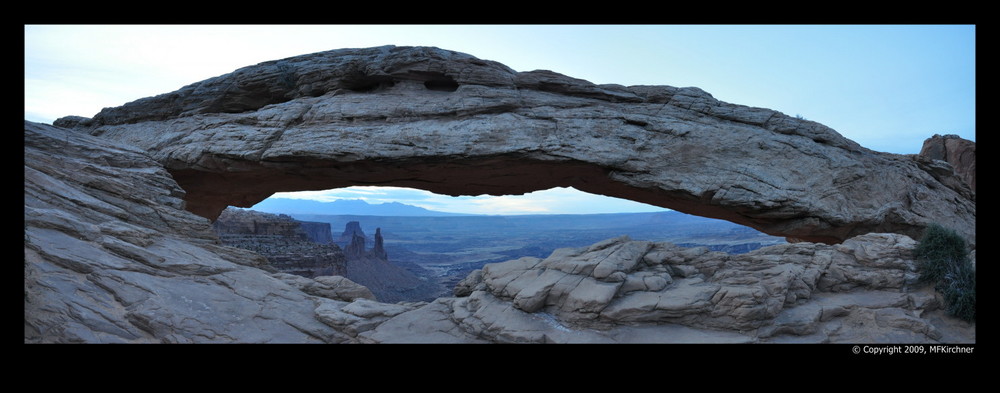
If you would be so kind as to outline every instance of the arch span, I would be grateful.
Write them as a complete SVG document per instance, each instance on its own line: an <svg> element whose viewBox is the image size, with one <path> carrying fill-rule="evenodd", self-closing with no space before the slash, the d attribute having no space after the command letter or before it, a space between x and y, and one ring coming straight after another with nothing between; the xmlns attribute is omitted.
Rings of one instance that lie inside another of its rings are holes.
<svg viewBox="0 0 1000 393"><path fill-rule="evenodd" d="M975 243L975 194L946 167L932 160L870 151L818 123L790 117L776 111L720 102L701 89L652 86L597 85L548 71L517 72L495 62L437 48L381 47L324 52L264 63L187 86L178 91L104 110L91 120L72 120L78 129L139 146L163 163L186 192L187 209L212 220L228 205L248 207L278 191L318 190L353 185L389 185L411 187L448 195L513 194L569 185L582 191L633 200L698 215L729 220L774 235L832 244L867 232L895 232L917 237L931 221L952 227Z"/></svg>

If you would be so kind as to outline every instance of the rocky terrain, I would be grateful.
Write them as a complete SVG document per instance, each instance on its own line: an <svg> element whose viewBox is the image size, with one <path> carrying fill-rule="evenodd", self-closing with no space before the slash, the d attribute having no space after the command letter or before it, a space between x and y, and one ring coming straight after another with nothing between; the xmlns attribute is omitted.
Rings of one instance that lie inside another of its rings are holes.
<svg viewBox="0 0 1000 393"><path fill-rule="evenodd" d="M278 215L231 208L225 210L213 224L213 228L223 244L256 252L266 258L269 266L281 272L298 275L309 278L334 275L345 276L347 272L347 259L341 248L331 242L332 238L329 224L297 221L286 215Z"/></svg>
<svg viewBox="0 0 1000 393"><path fill-rule="evenodd" d="M350 222L345 229L344 234L349 235L351 240L343 250L347 260L345 277L372 290L378 300L388 302L410 301L417 300L432 300L445 291L437 281L415 275L412 271L391 262L384 247L384 242L380 228L376 229L374 237L374 244L371 249L367 248L365 235L358 222Z"/></svg>
<svg viewBox="0 0 1000 393"><path fill-rule="evenodd" d="M160 164L136 148L47 125L25 122L25 233L24 288L25 342L76 342L99 343L132 342L343 342L350 338L315 318L316 297L309 292L342 299L355 299L362 286L333 285L311 281L285 282L284 277L262 270L267 261L257 253L221 245L209 221L183 210L183 191Z"/></svg>
<svg viewBox="0 0 1000 393"><path fill-rule="evenodd" d="M357 233L370 244L375 242L374 238L367 235L360 228L359 219L373 227L382 227L392 241L383 245L392 263L404 267L420 277L429 277L450 289L474 270L482 268L485 263L501 262L526 256L545 258L557 248L586 246L613 237L628 235L635 240L667 241L688 247L705 246L711 250L732 253L745 253L764 246L785 243L785 238L771 236L725 221L687 215L673 211L649 213L491 216L470 215L430 217L291 214L296 219L329 223L333 227L347 227L337 239L337 244L344 248L351 243L353 233Z"/></svg>
<svg viewBox="0 0 1000 393"><path fill-rule="evenodd" d="M963 139L955 135L934 135L923 143L919 156L946 162L951 165L957 175L975 192L976 188L975 163L975 142Z"/></svg>
<svg viewBox="0 0 1000 393"><path fill-rule="evenodd" d="M608 332L625 332L637 326L668 324L684 326L705 335L714 332L726 340L755 342L932 342L936 340L974 342L974 336L968 336L967 325L943 316L939 309L942 299L929 287L920 284L910 253L916 242L902 234L870 234L856 237L835 246L812 243L785 244L736 255L699 248L683 248L672 244L630 240L626 237L611 239L587 247L558 250L546 259L525 258L487 266L458 285L455 295L468 296L451 302L457 325L492 340L518 342L613 341ZM542 325L538 313L565 328L554 333L546 329L527 329L531 325ZM641 342L676 339L654 335L633 337ZM484 311L494 306L507 308L501 321L494 312ZM392 329L390 324L363 336L379 339L379 329Z"/></svg>
<svg viewBox="0 0 1000 393"><path fill-rule="evenodd" d="M268 265L278 272L316 279L321 276L343 276L369 289L377 300L391 302L411 300L432 300L444 291L435 282L419 277L408 270L390 262L384 248L380 229L376 229L374 248L367 249L363 230L358 222L350 222L344 232L350 240L343 249L332 241L330 225L326 223L297 221L286 215L280 215L230 208L225 210L212 225L223 244L256 252L265 257Z"/></svg>
<svg viewBox="0 0 1000 393"><path fill-rule="evenodd" d="M299 221L301 229L303 230L311 241L315 243L322 244L333 243L333 238L330 225L326 223L316 222Z"/></svg>
<svg viewBox="0 0 1000 393"><path fill-rule="evenodd" d="M497 63L434 48L379 48L324 52L252 66L163 95L104 110L92 119L63 118L55 126L25 122L25 343L101 342L546 343L786 343L975 343L975 325L944 315L941 295L917 280L913 241L932 221L953 228L975 246L975 194L946 162L920 155L902 156L869 151L821 125L767 110L722 103L696 88L596 85L547 71L517 73ZM445 193L511 193L563 185L735 221L797 241L734 254L619 237L584 247L558 249L546 258L527 257L485 266L462 281L453 295L428 302L379 303L368 289L340 276L305 277L269 271L261 254L223 245L210 224L229 205L250 205L274 192L352 184L396 184Z"/></svg>

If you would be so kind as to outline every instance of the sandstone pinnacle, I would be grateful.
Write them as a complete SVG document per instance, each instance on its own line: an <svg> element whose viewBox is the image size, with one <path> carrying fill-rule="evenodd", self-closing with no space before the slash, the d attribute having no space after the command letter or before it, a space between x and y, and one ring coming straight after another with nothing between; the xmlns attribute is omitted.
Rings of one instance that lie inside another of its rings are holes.
<svg viewBox="0 0 1000 393"><path fill-rule="evenodd" d="M387 253L384 247L384 240L381 233L381 228L376 228L375 237L375 242L373 248L369 253L375 258L385 260L389 259Z"/></svg>

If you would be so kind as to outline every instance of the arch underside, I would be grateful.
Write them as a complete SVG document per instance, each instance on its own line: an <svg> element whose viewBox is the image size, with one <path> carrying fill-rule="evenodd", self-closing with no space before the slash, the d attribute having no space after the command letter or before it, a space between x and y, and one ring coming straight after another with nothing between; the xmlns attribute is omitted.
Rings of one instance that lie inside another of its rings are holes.
<svg viewBox="0 0 1000 393"><path fill-rule="evenodd" d="M491 157L383 160L363 160L348 162L313 160L298 160L293 162L269 163L251 168L244 165L238 172L211 172L189 169L169 170L180 186L186 190L186 209L201 216L214 220L227 206L250 207L278 192L332 189L353 186L392 186L414 188L451 196L474 195L516 195L558 187L571 187L589 193L631 200L699 216L726 220L751 227L771 235L792 237L800 240L827 243L839 243L844 237L832 235L830 226L816 225L817 233L802 232L802 224L789 225L798 213L764 212L755 207L738 208L715 205L711 202L714 192L696 195L680 190L673 191L633 186L617 179L614 171L589 163L571 160L540 160L511 155L500 155ZM800 219L821 222L803 214ZM782 224L794 229L787 232L781 230Z"/></svg>

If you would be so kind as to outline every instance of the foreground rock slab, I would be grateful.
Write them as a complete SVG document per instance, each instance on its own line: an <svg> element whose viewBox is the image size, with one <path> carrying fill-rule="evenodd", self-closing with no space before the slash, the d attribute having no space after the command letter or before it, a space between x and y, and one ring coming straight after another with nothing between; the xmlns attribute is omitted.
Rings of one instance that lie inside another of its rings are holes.
<svg viewBox="0 0 1000 393"><path fill-rule="evenodd" d="M546 259L526 258L488 265L472 274L455 288L459 298L442 299L398 316L359 335L366 342L396 342L404 337L421 342L591 343L975 343L975 326L944 314L941 297L929 286L919 283L911 252L917 242L902 234L871 234L857 237L835 246L813 243L798 243L767 247L745 254L728 254L700 248L686 249L667 243L633 241L625 237L610 239L588 247L558 250Z"/></svg>
<svg viewBox="0 0 1000 393"><path fill-rule="evenodd" d="M568 185L587 192L625 198L703 216L725 219L772 234L813 242L836 243L870 232L902 233L917 239L930 222L953 228L975 245L975 193L949 169L919 155L905 156L870 151L823 125L770 110L722 102L695 87L597 85L550 71L518 72L496 62L438 48L385 46L376 48L335 50L266 62L186 86L177 91L105 109L91 119L67 117L55 123L139 147L165 166L185 191L186 209L213 220L228 205L249 207L278 191L328 189L361 184L414 187L450 195L515 194Z"/></svg>
<svg viewBox="0 0 1000 393"><path fill-rule="evenodd" d="M321 297L312 296L259 268L266 262L259 254L220 245L207 220L183 210L183 192L161 165L137 149L47 125L25 122L25 231L24 240L25 342L137 343L142 342L198 343L207 342L344 342L349 337L316 319L315 309Z"/></svg>

